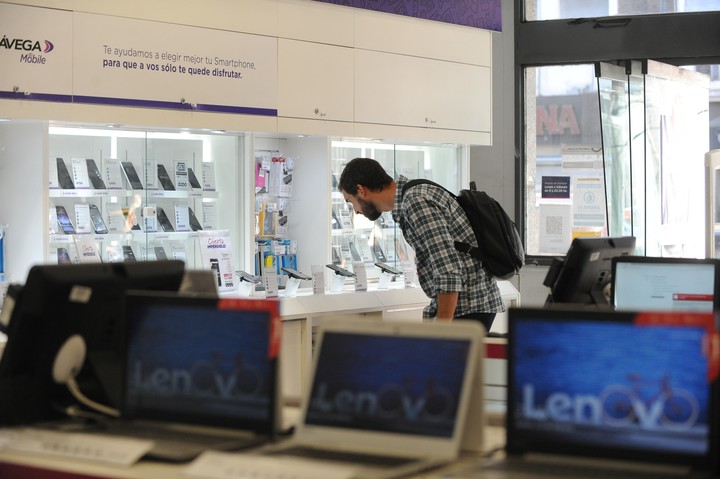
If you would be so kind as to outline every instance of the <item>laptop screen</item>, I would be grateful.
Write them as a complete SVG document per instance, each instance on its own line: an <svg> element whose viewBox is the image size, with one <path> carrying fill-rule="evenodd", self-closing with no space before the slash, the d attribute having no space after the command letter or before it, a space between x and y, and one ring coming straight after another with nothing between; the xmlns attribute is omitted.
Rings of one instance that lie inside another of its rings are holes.
<svg viewBox="0 0 720 479"><path fill-rule="evenodd" d="M719 261L712 259L660 258L655 257L623 257L614 259L612 276L613 288L613 304L616 310L645 311L651 310L680 311L712 311L716 309L718 282L720 272Z"/></svg>
<svg viewBox="0 0 720 479"><path fill-rule="evenodd" d="M271 432L277 403L276 365L277 347L272 342L274 323L278 318L277 303L270 301L230 300L190 297L168 297L138 294L127 296L127 351L123 416L130 418L139 418L255 430L259 432Z"/></svg>
<svg viewBox="0 0 720 479"><path fill-rule="evenodd" d="M471 345L471 341L454 338L436 338L336 332L324 333L316 362L311 394L305 418L305 424L357 430L395 433L450 438L454 432Z"/></svg>
<svg viewBox="0 0 720 479"><path fill-rule="evenodd" d="M713 449L715 425L713 382L718 371L710 365L708 354L709 339L714 333L714 315L706 313L623 313L607 311L574 311L511 309L509 314L508 397L508 452L544 451L559 454L579 454L588 456L676 462L688 465L707 465Z"/></svg>

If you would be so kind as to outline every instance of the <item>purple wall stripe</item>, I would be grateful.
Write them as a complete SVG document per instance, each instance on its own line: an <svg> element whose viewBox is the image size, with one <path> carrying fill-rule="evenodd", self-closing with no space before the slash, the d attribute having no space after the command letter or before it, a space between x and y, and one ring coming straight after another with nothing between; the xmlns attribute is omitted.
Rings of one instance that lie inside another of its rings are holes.
<svg viewBox="0 0 720 479"><path fill-rule="evenodd" d="M206 104L197 104L193 106L187 103L105 97L61 95L55 94L32 93L28 95L21 93L9 91L0 91L0 98L7 99L29 100L70 103L123 106L182 110L190 110L219 113L242 114L266 116L277 116L277 109Z"/></svg>
<svg viewBox="0 0 720 479"><path fill-rule="evenodd" d="M370 10L431 20L496 31L502 31L501 0L315 0L321 2L366 9Z"/></svg>

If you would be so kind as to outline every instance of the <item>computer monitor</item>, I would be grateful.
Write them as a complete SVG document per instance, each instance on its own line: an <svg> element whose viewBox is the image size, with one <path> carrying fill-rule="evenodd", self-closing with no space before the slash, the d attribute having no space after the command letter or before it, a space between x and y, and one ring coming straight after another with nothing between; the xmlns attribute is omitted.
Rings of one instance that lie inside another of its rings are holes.
<svg viewBox="0 0 720 479"><path fill-rule="evenodd" d="M54 384L51 372L56 353L67 338L75 334L81 335L86 343L87 353L84 365L77 377L78 384L85 395L97 401L116 406L121 396L124 337L124 299L126 290L153 290L178 291L185 270L183 261L170 260L149 262L36 265L30 269L24 285L16 292L6 328L7 342L0 363L0 424L24 423L56 417L62 405L71 399L64 387Z"/></svg>
<svg viewBox="0 0 720 479"><path fill-rule="evenodd" d="M611 280L612 272L612 258L634 254L636 240L634 237L575 237L564 259L555 259L549 270L543 283L551 289L547 300L546 305L565 303L606 306L610 304L608 288Z"/></svg>
<svg viewBox="0 0 720 479"><path fill-rule="evenodd" d="M612 304L616 310L671 311L717 311L720 300L720 259L672 258L636 256L624 256L612 259Z"/></svg>

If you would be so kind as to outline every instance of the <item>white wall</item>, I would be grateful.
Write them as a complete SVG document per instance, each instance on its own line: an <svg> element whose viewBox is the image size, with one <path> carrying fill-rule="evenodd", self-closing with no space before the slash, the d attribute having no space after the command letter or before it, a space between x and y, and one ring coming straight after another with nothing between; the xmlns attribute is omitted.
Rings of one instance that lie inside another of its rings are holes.
<svg viewBox="0 0 720 479"><path fill-rule="evenodd" d="M48 173L45 165L48 153L47 134L47 122L0 122L0 224L8 225L5 241L5 272L7 281L23 283L32 264L43 263L47 253L45 242L48 236L49 210L43 192L48 188Z"/></svg>

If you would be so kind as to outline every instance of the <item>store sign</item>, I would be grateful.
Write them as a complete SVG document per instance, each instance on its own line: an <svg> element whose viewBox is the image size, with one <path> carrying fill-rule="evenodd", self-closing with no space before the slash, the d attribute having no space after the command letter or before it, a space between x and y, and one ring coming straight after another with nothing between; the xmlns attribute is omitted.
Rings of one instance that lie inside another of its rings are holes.
<svg viewBox="0 0 720 479"><path fill-rule="evenodd" d="M0 3L0 98L178 109L259 115L277 116L277 38L149 21Z"/></svg>
<svg viewBox="0 0 720 479"><path fill-rule="evenodd" d="M0 73L0 98L36 99L54 101L69 101L72 90L72 70L68 66L72 64L72 13L64 11L22 6L0 3Z"/></svg>
<svg viewBox="0 0 720 479"><path fill-rule="evenodd" d="M182 109L277 116L277 39L271 37L100 15L76 13L74 17L74 102Z"/></svg>

